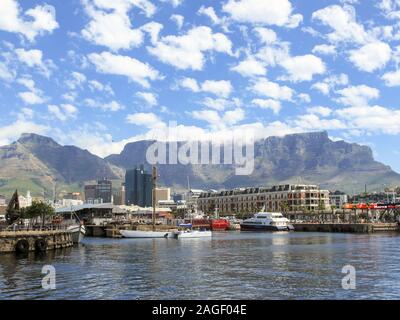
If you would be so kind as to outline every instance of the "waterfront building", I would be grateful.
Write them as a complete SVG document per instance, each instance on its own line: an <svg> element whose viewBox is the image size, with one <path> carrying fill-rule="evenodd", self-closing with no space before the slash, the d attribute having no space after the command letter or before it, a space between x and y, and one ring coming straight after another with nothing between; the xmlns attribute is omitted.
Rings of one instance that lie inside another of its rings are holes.
<svg viewBox="0 0 400 320"><path fill-rule="evenodd" d="M155 189L155 199L157 204L161 203L159 202L162 201L171 201L171 192L170 188L163 188L159 187Z"/></svg>
<svg viewBox="0 0 400 320"><path fill-rule="evenodd" d="M197 200L198 209L207 214L212 214L217 210L220 215L227 215L241 213L255 213L264 207L268 211L279 211L286 212L305 211L330 210L329 190L322 190L316 185L286 184L267 187L241 188L216 192L205 192L201 193Z"/></svg>
<svg viewBox="0 0 400 320"><path fill-rule="evenodd" d="M152 175L144 170L143 166L139 166L141 167L128 170L126 171L125 180L125 205L137 205L141 207L152 207Z"/></svg>
<svg viewBox="0 0 400 320"><path fill-rule="evenodd" d="M102 180L98 180L97 184L93 185L86 185L85 188L85 201L88 203L112 203L112 182L106 179L100 179Z"/></svg>
<svg viewBox="0 0 400 320"><path fill-rule="evenodd" d="M346 193L336 190L338 191L332 192L331 192L329 196L331 205L338 209L343 208L344 205L348 203L348 196Z"/></svg>
<svg viewBox="0 0 400 320"><path fill-rule="evenodd" d="M19 204L20 208L24 208L28 207L32 205L33 200L31 196L31 192L29 191L28 190L26 196L20 195L19 194L18 201L19 199Z"/></svg>
<svg viewBox="0 0 400 320"><path fill-rule="evenodd" d="M83 197L81 193L79 192L70 192L66 194L63 197L63 199L68 200L83 200Z"/></svg>
<svg viewBox="0 0 400 320"><path fill-rule="evenodd" d="M122 183L118 191L113 195L114 205L125 205L126 192L125 191L125 183Z"/></svg>
<svg viewBox="0 0 400 320"><path fill-rule="evenodd" d="M356 194L350 197L349 198L349 203L355 204L366 203L395 203L399 202L400 198L400 194L399 194L394 190L387 191L383 192L365 192L360 194Z"/></svg>

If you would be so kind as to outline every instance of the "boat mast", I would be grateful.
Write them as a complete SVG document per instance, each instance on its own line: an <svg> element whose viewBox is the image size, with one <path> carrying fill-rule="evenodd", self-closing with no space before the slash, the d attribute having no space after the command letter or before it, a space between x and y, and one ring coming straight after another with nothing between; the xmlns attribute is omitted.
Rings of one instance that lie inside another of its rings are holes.
<svg viewBox="0 0 400 320"><path fill-rule="evenodd" d="M155 231L155 216L156 198L156 186L157 174L157 170L155 166L153 166L152 169L152 201L153 205L152 220L153 231Z"/></svg>

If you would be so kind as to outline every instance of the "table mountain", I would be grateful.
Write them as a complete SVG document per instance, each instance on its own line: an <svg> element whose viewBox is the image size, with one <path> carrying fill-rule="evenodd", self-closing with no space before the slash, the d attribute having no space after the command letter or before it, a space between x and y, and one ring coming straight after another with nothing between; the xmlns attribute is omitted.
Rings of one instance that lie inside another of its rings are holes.
<svg viewBox="0 0 400 320"><path fill-rule="evenodd" d="M187 185L188 176L192 187L201 188L212 188L216 189L252 186L262 186L280 183L313 183L333 190L340 189L350 193L363 191L366 183L369 190L382 190L382 184L391 185L400 185L400 175L387 166L374 160L370 147L343 141L331 141L326 132L307 133L287 135L283 137L271 137L257 141L254 148L255 166L253 173L247 176L235 175L235 168L231 165L158 165L161 183L167 185L184 189ZM106 160L120 167L131 168L146 161L145 155L147 147L155 141L140 141L127 144L121 154L108 156Z"/></svg>

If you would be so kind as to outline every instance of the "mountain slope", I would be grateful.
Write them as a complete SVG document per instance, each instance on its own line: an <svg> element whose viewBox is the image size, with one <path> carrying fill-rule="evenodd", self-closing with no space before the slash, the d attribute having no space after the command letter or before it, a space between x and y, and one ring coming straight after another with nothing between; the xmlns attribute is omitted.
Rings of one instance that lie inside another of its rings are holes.
<svg viewBox="0 0 400 320"><path fill-rule="evenodd" d="M10 190L18 187L22 190L29 189L35 193L42 193L42 189L52 190L55 182L59 185L82 185L84 181L94 180L101 177L106 177L110 179L120 179L123 175L123 170L88 152L73 146L61 146L53 140L49 138L34 134L23 134L19 140L8 146L0 147L0 190L9 194Z"/></svg>
<svg viewBox="0 0 400 320"><path fill-rule="evenodd" d="M372 152L369 147L347 142L330 140L326 132L314 132L316 133L295 134L282 137L271 137L256 142L254 150L255 160L255 167L253 173L247 176L235 175L234 166L230 165L158 165L161 183L170 186L179 187L183 189L187 187L187 177L189 177L191 186L199 188L229 188L249 186L268 185L279 183L314 183L330 189L340 189L351 193L363 190L366 183L369 190L382 189L382 184L393 185L400 185L400 175L387 166L374 160ZM106 160L120 167L129 168L142 163L146 163L145 155L148 146L154 142L150 141L138 141L126 145L124 149L120 155L110 155Z"/></svg>

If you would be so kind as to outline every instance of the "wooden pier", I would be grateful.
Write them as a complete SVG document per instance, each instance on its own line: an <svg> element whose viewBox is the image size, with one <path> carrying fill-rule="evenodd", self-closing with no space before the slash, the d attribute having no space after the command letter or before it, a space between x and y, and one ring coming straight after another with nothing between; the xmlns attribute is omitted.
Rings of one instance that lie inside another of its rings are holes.
<svg viewBox="0 0 400 320"><path fill-rule="evenodd" d="M295 223L293 224L295 231L306 232L334 232L357 233L364 233L385 232L389 232L400 231L399 225L396 223Z"/></svg>
<svg viewBox="0 0 400 320"><path fill-rule="evenodd" d="M64 230L27 230L9 231L5 230L0 232L0 253L11 253L9 252L26 253L32 251L40 252L73 246L72 234L68 231Z"/></svg>

